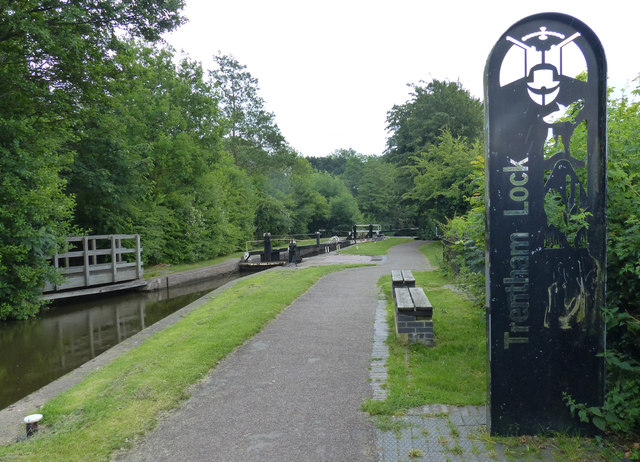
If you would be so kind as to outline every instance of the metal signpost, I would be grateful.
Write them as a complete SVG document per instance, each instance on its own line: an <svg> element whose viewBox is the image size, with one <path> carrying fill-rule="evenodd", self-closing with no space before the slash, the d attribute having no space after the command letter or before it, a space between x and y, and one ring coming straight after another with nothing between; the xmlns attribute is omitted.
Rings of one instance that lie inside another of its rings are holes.
<svg viewBox="0 0 640 462"><path fill-rule="evenodd" d="M547 13L528 17L515 24L502 35L489 56L485 72L486 139L487 281L487 328L490 374L488 423L491 434L533 434L556 430L576 430L589 432L590 428L571 415L566 403L567 397L590 406L602 404L604 397L604 325L602 311L605 286L606 88L606 63L601 45L596 35L579 20L563 14Z"/></svg>

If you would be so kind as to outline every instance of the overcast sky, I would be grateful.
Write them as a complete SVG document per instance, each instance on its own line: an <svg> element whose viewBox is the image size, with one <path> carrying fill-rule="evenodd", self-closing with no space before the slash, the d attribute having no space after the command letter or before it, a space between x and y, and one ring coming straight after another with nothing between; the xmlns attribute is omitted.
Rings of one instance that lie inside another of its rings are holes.
<svg viewBox="0 0 640 462"><path fill-rule="evenodd" d="M607 54L609 85L620 87L637 78L640 71L640 42L637 35L640 5L637 0L520 1L348 0L305 1L301 0L186 0L185 14L190 22L164 38L178 51L182 50L208 68L213 66L212 56L219 52L236 57L259 82L261 95L290 145L304 156L324 156L339 148L352 148L363 154L380 154L386 149L386 113L395 104L402 104L409 99L408 83L438 79L459 80L475 97L482 98L485 61L497 39L516 21L532 14L551 11L569 14L586 23L599 37Z"/></svg>

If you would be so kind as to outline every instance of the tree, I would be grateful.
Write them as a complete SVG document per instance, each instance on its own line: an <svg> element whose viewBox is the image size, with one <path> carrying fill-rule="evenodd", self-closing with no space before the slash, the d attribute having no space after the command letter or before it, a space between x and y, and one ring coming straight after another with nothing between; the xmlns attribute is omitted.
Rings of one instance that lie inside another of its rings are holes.
<svg viewBox="0 0 640 462"><path fill-rule="evenodd" d="M429 145L434 143L443 130L447 130L455 137L463 137L473 142L481 136L483 125L483 116L482 103L463 88L461 83L435 80L428 83L423 82L419 85L413 84L409 85L412 90L411 99L402 105L394 105L387 115L387 130L391 133L387 141L387 148L385 159L397 165L409 165L411 155L427 149Z"/></svg>
<svg viewBox="0 0 640 462"><path fill-rule="evenodd" d="M124 78L110 83L107 87L110 96L84 112L85 127L75 145L77 155L70 175L69 188L77 198L76 224L100 234L130 232L140 233L144 243L146 263L164 262L175 263L208 259L237 249L252 235L256 201L254 187L247 174L236 166L222 151L221 142L223 121L211 83L204 80L204 73L200 65L185 58L176 66L171 50L131 45L116 57Z"/></svg>
<svg viewBox="0 0 640 462"><path fill-rule="evenodd" d="M314 187L323 197L325 197L329 205L329 214L324 222L322 228L334 231L343 230L350 230L350 226L362 220L362 215L355 199L343 182L339 179L327 173L316 173L313 175Z"/></svg>
<svg viewBox="0 0 640 462"><path fill-rule="evenodd" d="M274 157L286 151L286 143L275 121L275 116L264 108L264 101L258 94L259 88L257 80L232 56L219 54L213 57L219 68L209 72L219 95L220 105L227 121L225 137L225 146L232 155L238 165L250 171L258 169L269 163L269 157Z"/></svg>
<svg viewBox="0 0 640 462"><path fill-rule="evenodd" d="M110 2L50 0L46 1L25 0L20 2L2 2L0 8L0 169L2 176L0 203L0 319L27 317L37 312L41 304L39 297L45 278L52 277L47 257L53 254L59 239L67 233L74 200L65 194L65 181L61 176L74 158L68 142L73 141L82 122L78 115L80 109L105 96L104 83L118 76L118 69L112 58L120 48L119 34L125 33L156 41L164 31L171 30L183 21L178 12L184 2L180 0L160 0L141 2L122 0Z"/></svg>
<svg viewBox="0 0 640 462"><path fill-rule="evenodd" d="M387 115L388 130L390 134L387 140L387 150L382 159L400 168L396 171L395 184L398 196L402 198L404 213L395 219L399 226L418 226L429 236L434 229L433 219L439 221L451 215L443 215L442 207L437 211L429 211L424 208L431 206L433 201L425 200L419 195L430 191L418 192L415 176L426 174L425 163L420 167L421 173L415 164L426 157L432 147L440 142L439 138L445 130L455 139L460 138L472 142L478 139L482 133L483 121L482 103L463 88L460 82L454 82L433 80L432 82L409 85L412 90L410 100L401 105L394 105ZM453 213L460 207L449 207L449 213ZM460 195L454 191L452 195Z"/></svg>
<svg viewBox="0 0 640 462"><path fill-rule="evenodd" d="M349 149L339 149L324 157L309 157L307 158L311 164L316 170L330 173L337 176L344 174L347 164L351 160L356 160L361 159L364 157L351 148Z"/></svg>
<svg viewBox="0 0 640 462"><path fill-rule="evenodd" d="M395 206L400 203L400 197L397 187L398 168L378 157L368 156L359 164L350 160L345 170L344 180L354 193L359 208L365 217L365 221L370 223L374 222L383 225L384 229L388 229L402 226L403 208Z"/></svg>
<svg viewBox="0 0 640 462"><path fill-rule="evenodd" d="M482 156L482 146L478 143L472 145L465 139L459 137L455 138L449 131L444 131L436 140L436 144L431 144L426 151L413 156L414 166L410 167L413 172L414 187L404 195L404 199L410 200L416 204L423 222L428 223L430 229L438 222L443 223L449 218L466 213L469 206L467 198L473 194L473 162L478 156Z"/></svg>

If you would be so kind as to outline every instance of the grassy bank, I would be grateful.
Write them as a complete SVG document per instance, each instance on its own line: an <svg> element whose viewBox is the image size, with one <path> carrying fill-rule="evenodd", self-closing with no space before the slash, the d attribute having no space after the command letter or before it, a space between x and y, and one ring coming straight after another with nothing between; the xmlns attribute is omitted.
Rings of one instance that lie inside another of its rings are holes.
<svg viewBox="0 0 640 462"><path fill-rule="evenodd" d="M138 347L90 375L81 383L49 402L40 411L44 416L38 436L22 442L0 447L0 460L13 460L44 461L109 460L114 452L129 446L136 437L152 428L162 412L177 406L189 396L189 389L202 378L223 358L250 337L258 332L279 313L315 283L322 276L348 266L326 266L295 270L269 271L241 281L191 313L178 323L155 335Z"/></svg>
<svg viewBox="0 0 640 462"><path fill-rule="evenodd" d="M397 337L394 329L390 329L388 343L390 355L387 364L389 378L387 382L388 398L384 401L366 401L362 408L373 414L391 415L401 413L410 408L432 403L460 405L480 405L486 402L486 357L484 313L463 296L452 290L451 280L439 271L413 272L417 286L423 287L434 308L433 318L435 335L434 348L418 344L407 344ZM394 325L394 304L391 294L391 276L383 276L378 284L387 298L388 321L390 326ZM432 262L436 261L441 249L439 242L424 244L421 249Z"/></svg>
<svg viewBox="0 0 640 462"><path fill-rule="evenodd" d="M365 242L348 247L339 251L340 254L367 255L385 255L391 247L400 244L414 240L410 238L390 237L381 241Z"/></svg>

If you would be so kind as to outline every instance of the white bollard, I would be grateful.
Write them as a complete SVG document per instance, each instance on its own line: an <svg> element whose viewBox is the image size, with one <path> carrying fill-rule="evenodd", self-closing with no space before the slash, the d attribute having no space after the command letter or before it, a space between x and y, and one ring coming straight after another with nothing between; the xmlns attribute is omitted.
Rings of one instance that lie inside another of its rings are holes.
<svg viewBox="0 0 640 462"><path fill-rule="evenodd" d="M33 414L26 416L23 420L26 425L26 433L27 437L31 437L35 433L38 431L38 422L42 421L43 415L41 414Z"/></svg>

